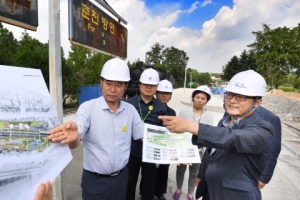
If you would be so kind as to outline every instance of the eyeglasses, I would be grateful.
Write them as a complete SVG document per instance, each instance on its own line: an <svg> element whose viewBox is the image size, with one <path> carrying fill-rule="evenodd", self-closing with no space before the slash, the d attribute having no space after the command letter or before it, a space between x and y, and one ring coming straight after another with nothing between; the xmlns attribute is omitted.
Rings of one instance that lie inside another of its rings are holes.
<svg viewBox="0 0 300 200"><path fill-rule="evenodd" d="M245 100L250 97L248 97L244 95L236 94L230 92L226 92L225 94L225 98L228 99L232 99L235 95L236 100L240 102L246 101Z"/></svg>
<svg viewBox="0 0 300 200"><path fill-rule="evenodd" d="M149 88L147 87L151 87L151 88L156 86L158 85L153 85L141 83L144 87Z"/></svg>

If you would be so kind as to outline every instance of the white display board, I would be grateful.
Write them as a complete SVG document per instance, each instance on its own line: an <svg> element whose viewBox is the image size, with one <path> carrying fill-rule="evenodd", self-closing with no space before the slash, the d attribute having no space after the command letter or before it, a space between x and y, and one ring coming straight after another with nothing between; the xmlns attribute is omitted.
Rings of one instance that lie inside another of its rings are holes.
<svg viewBox="0 0 300 200"><path fill-rule="evenodd" d="M61 124L59 120L43 77L41 71L37 69L26 68L6 66L0 65L0 189L1 199L10 200L17 200L32 199L40 183L47 181L53 181L72 159L72 155L68 146L57 143L53 143L47 139L49 130Z"/></svg>

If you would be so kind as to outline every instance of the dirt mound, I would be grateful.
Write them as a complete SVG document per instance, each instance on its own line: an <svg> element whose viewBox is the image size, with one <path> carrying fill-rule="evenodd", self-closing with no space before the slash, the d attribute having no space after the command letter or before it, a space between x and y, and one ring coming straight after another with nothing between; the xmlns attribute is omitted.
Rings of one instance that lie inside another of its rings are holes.
<svg viewBox="0 0 300 200"><path fill-rule="evenodd" d="M267 95L272 95L281 96L292 99L299 100L300 102L300 93L292 92L285 92L282 90L273 89L272 91L267 92Z"/></svg>
<svg viewBox="0 0 300 200"><path fill-rule="evenodd" d="M300 101L295 99L289 98L282 95L268 95L264 97L263 96L263 101L262 106L268 109L280 117L282 121L291 121L299 123L300 121ZM282 93L286 95L288 93Z"/></svg>

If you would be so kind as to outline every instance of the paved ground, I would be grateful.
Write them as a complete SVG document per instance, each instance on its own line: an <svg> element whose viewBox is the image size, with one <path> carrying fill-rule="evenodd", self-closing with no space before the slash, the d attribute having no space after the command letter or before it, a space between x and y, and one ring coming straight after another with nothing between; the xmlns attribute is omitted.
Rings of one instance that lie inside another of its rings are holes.
<svg viewBox="0 0 300 200"><path fill-rule="evenodd" d="M283 125L282 148L272 180L262 191L263 199L270 200L275 200L280 199L291 200L300 199L300 154L299 143L289 141L292 140L294 141L299 139L299 135ZM82 168L83 158L82 159L83 151L82 145L71 152L74 158L65 169L66 184L67 200L81 200L81 189L80 185L81 181ZM186 106L189 106L191 97L192 89L185 89L182 88L174 90L171 101L168 105L175 110L178 115L180 110ZM216 125L223 115L223 101L222 96L214 95L206 107L214 116L214 124ZM167 200L172 200L172 195L176 189L176 165L174 164L170 166L167 194L166 192L165 196ZM183 188L183 193L181 199L186 199L188 170L187 170ZM64 117L64 122L72 119L74 115L70 114ZM137 200L141 199L137 192Z"/></svg>

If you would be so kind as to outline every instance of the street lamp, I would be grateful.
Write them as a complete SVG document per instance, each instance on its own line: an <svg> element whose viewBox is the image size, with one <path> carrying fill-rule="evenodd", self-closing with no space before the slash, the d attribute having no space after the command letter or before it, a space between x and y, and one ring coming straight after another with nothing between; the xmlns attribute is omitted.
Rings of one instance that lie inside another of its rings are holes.
<svg viewBox="0 0 300 200"><path fill-rule="evenodd" d="M184 85L184 92L185 94L186 82L186 75L187 67L185 67L185 72Z"/></svg>
<svg viewBox="0 0 300 200"><path fill-rule="evenodd" d="M190 72L190 87L191 89L192 79L192 72Z"/></svg>

